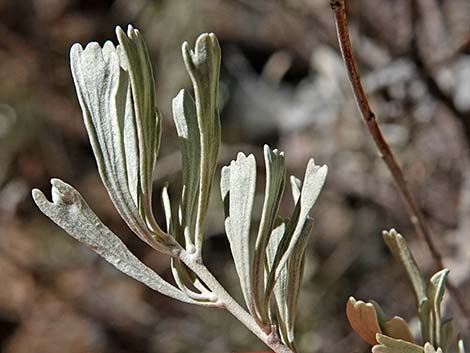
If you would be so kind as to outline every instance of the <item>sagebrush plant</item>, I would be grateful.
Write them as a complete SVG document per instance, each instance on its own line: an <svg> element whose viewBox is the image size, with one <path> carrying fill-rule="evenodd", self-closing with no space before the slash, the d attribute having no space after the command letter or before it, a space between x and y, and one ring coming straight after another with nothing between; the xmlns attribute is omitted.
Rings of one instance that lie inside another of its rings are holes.
<svg viewBox="0 0 470 353"><path fill-rule="evenodd" d="M443 353L452 350L453 328L452 319L443 320L441 313L441 304L443 300L445 289L445 283L449 270L445 269L436 272L427 283L402 235L395 230L383 231L383 239L395 259L403 269L409 281L415 296L421 332L421 344L417 343L404 319L398 316L388 317L378 303L372 300L366 303L362 301L357 301L354 297L350 297L346 306L346 314L351 326L359 336L372 346L372 353ZM465 353L463 339L456 341L459 353Z"/></svg>
<svg viewBox="0 0 470 353"><path fill-rule="evenodd" d="M33 198L40 210L73 237L87 245L121 271L159 292L180 301L210 307L225 308L277 353L295 352L294 323L307 243L313 223L309 214L323 186L327 173L327 166L317 166L312 159L308 162L303 182L291 175L290 186L295 205L289 217L281 217L278 213L286 182L286 170L283 152L264 147L266 173L264 201L259 226L253 248L250 244L251 222L256 181L256 161L253 155L246 156L242 153L221 171L220 189L226 212L225 227L246 307L242 307L222 286L202 262L204 226L220 143L220 125L217 101L221 52L215 34L202 34L197 40L193 51L186 42L182 47L184 63L193 85L194 97L183 89L173 100L173 115L182 154L182 189L179 197L171 199L166 187L161 194L166 223L163 229L154 218L152 182L161 136L161 116L157 108L153 71L146 45L139 31L129 25L127 33L116 27L118 46L109 41L102 47L96 42L89 43L84 49L78 43L72 46L70 54L71 69L85 124L96 160L100 176L119 214L136 235L154 249L171 257L171 268L176 286L167 282L133 255L119 238L103 224L73 187L58 179L52 179L52 202L48 201L41 191L33 189Z"/></svg>

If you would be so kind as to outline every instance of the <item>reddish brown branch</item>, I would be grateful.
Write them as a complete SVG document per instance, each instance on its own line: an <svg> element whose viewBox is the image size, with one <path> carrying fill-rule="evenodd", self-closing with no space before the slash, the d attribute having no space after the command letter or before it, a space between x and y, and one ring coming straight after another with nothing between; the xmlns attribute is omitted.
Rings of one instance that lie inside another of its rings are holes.
<svg viewBox="0 0 470 353"><path fill-rule="evenodd" d="M417 234L426 244L431 254L435 266L438 270L444 268L442 257L433 241L430 228L424 219L415 202L413 197L408 188L403 172L383 135L374 113L371 109L366 95L363 88L358 70L353 56L346 16L344 0L330 0L330 6L334 12L338 39L341 52L347 71L349 79L359 111L364 122L380 153L380 156L386 164L392 175L399 193L406 207L408 214ZM458 307L467 321L470 320L470 313L460 292L452 283L448 282L447 285L448 290L455 300Z"/></svg>

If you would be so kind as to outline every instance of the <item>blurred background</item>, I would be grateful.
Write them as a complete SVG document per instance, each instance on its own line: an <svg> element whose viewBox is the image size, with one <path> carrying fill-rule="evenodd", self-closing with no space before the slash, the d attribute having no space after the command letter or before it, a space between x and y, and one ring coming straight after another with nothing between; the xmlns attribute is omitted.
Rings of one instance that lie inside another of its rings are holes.
<svg viewBox="0 0 470 353"><path fill-rule="evenodd" d="M300 352L365 352L370 349L350 330L343 311L348 296L379 301L389 315L403 315L417 331L414 299L411 290L381 240L381 230L395 227L405 235L423 271L430 276L434 271L426 246L417 239L390 177L364 127L354 103L337 48L333 17L327 0L0 0L0 351L7 353L145 353L221 352L265 350L262 344L226 312L180 304L157 294L119 272L69 237L38 211L31 200L30 191L35 186L50 194L49 178L58 177L76 186L103 221L125 241L132 251L166 278L170 277L168 259L151 250L134 236L119 218L100 181L82 120L69 69L68 50L74 42L115 40L114 27L131 23L140 28L146 38L155 68L159 109L164 113L163 139L155 176L156 196L166 180L171 182L170 193L180 192L180 157L171 116L171 100L181 88L190 86L179 51L183 40L193 44L197 35L206 30L217 33L223 52L220 97L223 141L220 154L220 166L228 164L238 151L255 154L258 163L259 193L255 202L257 222L262 202L264 171L261 148L265 142L286 152L288 173L302 177L309 157L329 166L328 180L313 213L316 223L309 245L304 282L299 304L298 333ZM410 187L431 227L454 283L470 299L470 1L464 0L349 0L347 4L353 44L368 95L385 134L404 169ZM204 253L208 266L237 298L241 298L223 227L223 214L218 185L214 185ZM465 333L453 304L446 300L444 316L456 315L456 330ZM161 220L160 199L155 199L155 212ZM281 210L285 215L291 206L287 201Z"/></svg>

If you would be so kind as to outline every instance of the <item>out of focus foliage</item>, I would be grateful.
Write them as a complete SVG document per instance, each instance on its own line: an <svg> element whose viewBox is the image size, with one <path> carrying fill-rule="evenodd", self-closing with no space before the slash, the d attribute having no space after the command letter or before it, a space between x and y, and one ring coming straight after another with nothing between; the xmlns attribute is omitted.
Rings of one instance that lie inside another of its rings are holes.
<svg viewBox="0 0 470 353"><path fill-rule="evenodd" d="M187 306L177 308L173 301L153 294L137 282L124 277L64 235L35 209L28 191L34 186L47 189L50 176L57 176L75 185L109 227L123 238L134 253L168 279L169 262L134 239L116 213L100 183L75 96L67 60L70 43L109 39L116 24L133 23L141 29L150 47L157 80L157 96L163 115L163 137L154 188L163 188L162 179L181 180L176 134L171 123L171 99L182 86L189 86L178 46L185 40L192 42L203 30L216 32L224 52L220 102L223 142L220 163L225 166L237 151L259 153L262 143L276 145L288 155L288 174L301 175L308 158L314 154L317 162L329 164L330 176L315 211L316 229L309 244L304 285L299 299L298 338L301 352L335 352L367 349L364 343L351 332L344 315L344 300L351 294L379 301L384 309L408 320L412 334L418 330L412 293L383 244L379 231L394 226L407 236L408 243L421 268L429 278L433 271L427 251L416 239L389 176L363 128L351 96L337 48L333 18L326 0L206 0L196 1L174 0L82 0L1 0L0 5L0 241L0 344L2 352L111 352L115 353L255 350L263 345L229 316ZM348 4L353 43L372 105L403 167L411 189L434 231L452 278L465 294L470 292L468 229L470 225L470 169L469 158L470 130L470 3L466 0L351 0ZM216 190L208 212L207 263L226 286L236 291L237 280L221 221L223 209ZM461 321L456 315L453 329L464 332ZM453 308L443 302L443 317L448 317ZM398 293L408 293L408 300L397 301ZM261 195L254 200L255 209L260 209ZM259 180L263 180L263 165L258 165ZM292 205L281 205L281 213L286 212Z"/></svg>

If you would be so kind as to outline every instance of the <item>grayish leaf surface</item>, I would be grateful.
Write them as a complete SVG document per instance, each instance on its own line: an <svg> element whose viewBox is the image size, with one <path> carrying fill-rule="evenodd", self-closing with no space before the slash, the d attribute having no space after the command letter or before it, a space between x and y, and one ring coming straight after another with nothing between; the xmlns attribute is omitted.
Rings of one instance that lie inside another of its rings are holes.
<svg viewBox="0 0 470 353"><path fill-rule="evenodd" d="M381 334L377 334L377 340L379 344L374 346L372 349L372 353L424 353L424 349L418 345L398 339L395 339Z"/></svg>
<svg viewBox="0 0 470 353"><path fill-rule="evenodd" d="M263 322L268 322L267 312L263 303L264 271L266 251L273 227L277 216L285 185L285 178L286 174L284 153L276 149L272 151L266 144L264 147L264 154L266 173L266 179L264 200L260 224L256 240L253 260L252 281L252 289L255 306Z"/></svg>
<svg viewBox="0 0 470 353"><path fill-rule="evenodd" d="M223 178L222 194L229 194L229 214L225 221L225 227L236 269L239 279L245 301L251 312L254 307L251 291L251 274L250 251L249 247L250 243L250 231L252 211L256 185L256 162L253 154L246 157L243 153L239 153L236 160L231 162L230 166L224 167Z"/></svg>
<svg viewBox="0 0 470 353"><path fill-rule="evenodd" d="M383 231L383 239L396 260L398 261L403 268L413 288L418 306L426 297L426 284L413 256L412 255L404 239L401 234L397 233L395 229L391 229L390 231Z"/></svg>
<svg viewBox="0 0 470 353"><path fill-rule="evenodd" d="M431 334L432 334L430 342L432 344L436 347L443 347L442 334L441 307L443 297L445 290L445 281L449 271L448 269L443 269L432 276L429 282L427 290L427 294L430 305L432 319L430 321L433 325Z"/></svg>
<svg viewBox="0 0 470 353"><path fill-rule="evenodd" d="M286 231L276 254L271 272L266 285L265 304L269 301L272 290L282 268L286 265L302 234L307 223L310 211L319 195L327 175L327 166L316 166L312 158L307 166L303 184L298 202L291 217Z"/></svg>
<svg viewBox="0 0 470 353"><path fill-rule="evenodd" d="M70 53L71 67L79 101L82 109L85 124L95 156L101 178L115 206L132 231L154 248L172 256L177 249L176 242L155 225L151 226L148 223L149 218L143 216L140 210L140 199L142 195L142 188L138 185L140 179L136 162L142 159L136 138L140 143L139 124L135 120L135 108L131 98L131 80L128 72L129 64L121 48L115 48L111 42L107 42L102 49L97 43L90 43L84 50L78 43L73 46Z"/></svg>
<svg viewBox="0 0 470 353"><path fill-rule="evenodd" d="M208 206L211 186L216 165L220 143L220 123L217 105L220 62L221 55L220 51L220 47L215 35L211 34L203 34L199 36L196 42L194 51L190 49L187 42L184 43L182 49L183 58L194 88L197 116L198 125L200 133L200 139L201 157L199 169L200 180L197 204L197 210L195 230L195 245L197 254L199 257L202 249L203 233L203 228Z"/></svg>
<svg viewBox="0 0 470 353"><path fill-rule="evenodd" d="M43 193L38 189L33 190L33 199L41 211L73 237L86 245L118 269L133 278L143 283L154 290L169 297L188 303L195 303L178 289L164 280L156 273L141 262L131 253L120 239L105 226L93 212L79 193L71 186L58 179L51 179L53 202L49 202Z"/></svg>
<svg viewBox="0 0 470 353"><path fill-rule="evenodd" d="M156 105L156 101L155 85L152 67L147 48L142 36L138 30L129 25L127 30L127 34L119 27L116 28L116 34L125 59L130 81L133 106L135 115L138 138L140 185L143 210L143 215L155 232L161 232L153 216L151 199L152 195L152 187L153 175L160 142L161 124L161 118Z"/></svg>
<svg viewBox="0 0 470 353"><path fill-rule="evenodd" d="M285 343L289 342L287 325L288 321L288 310L286 294L287 290L288 277L287 266L281 272L273 290L274 294L274 310L270 314L272 319L275 315L277 318L277 323L284 342ZM268 245L266 249L266 261L267 259L266 278L271 271L276 253L286 229L286 221L278 218L277 224L271 234Z"/></svg>
<svg viewBox="0 0 470 353"><path fill-rule="evenodd" d="M196 222L196 203L199 187L199 169L201 161L201 152L199 130L195 103L191 95L182 89L177 96L173 99L173 117L179 139L180 146L182 154L182 169L184 190L182 196L182 208L181 225L184 236L185 243L185 247L190 253L195 251L193 243L195 220Z"/></svg>

